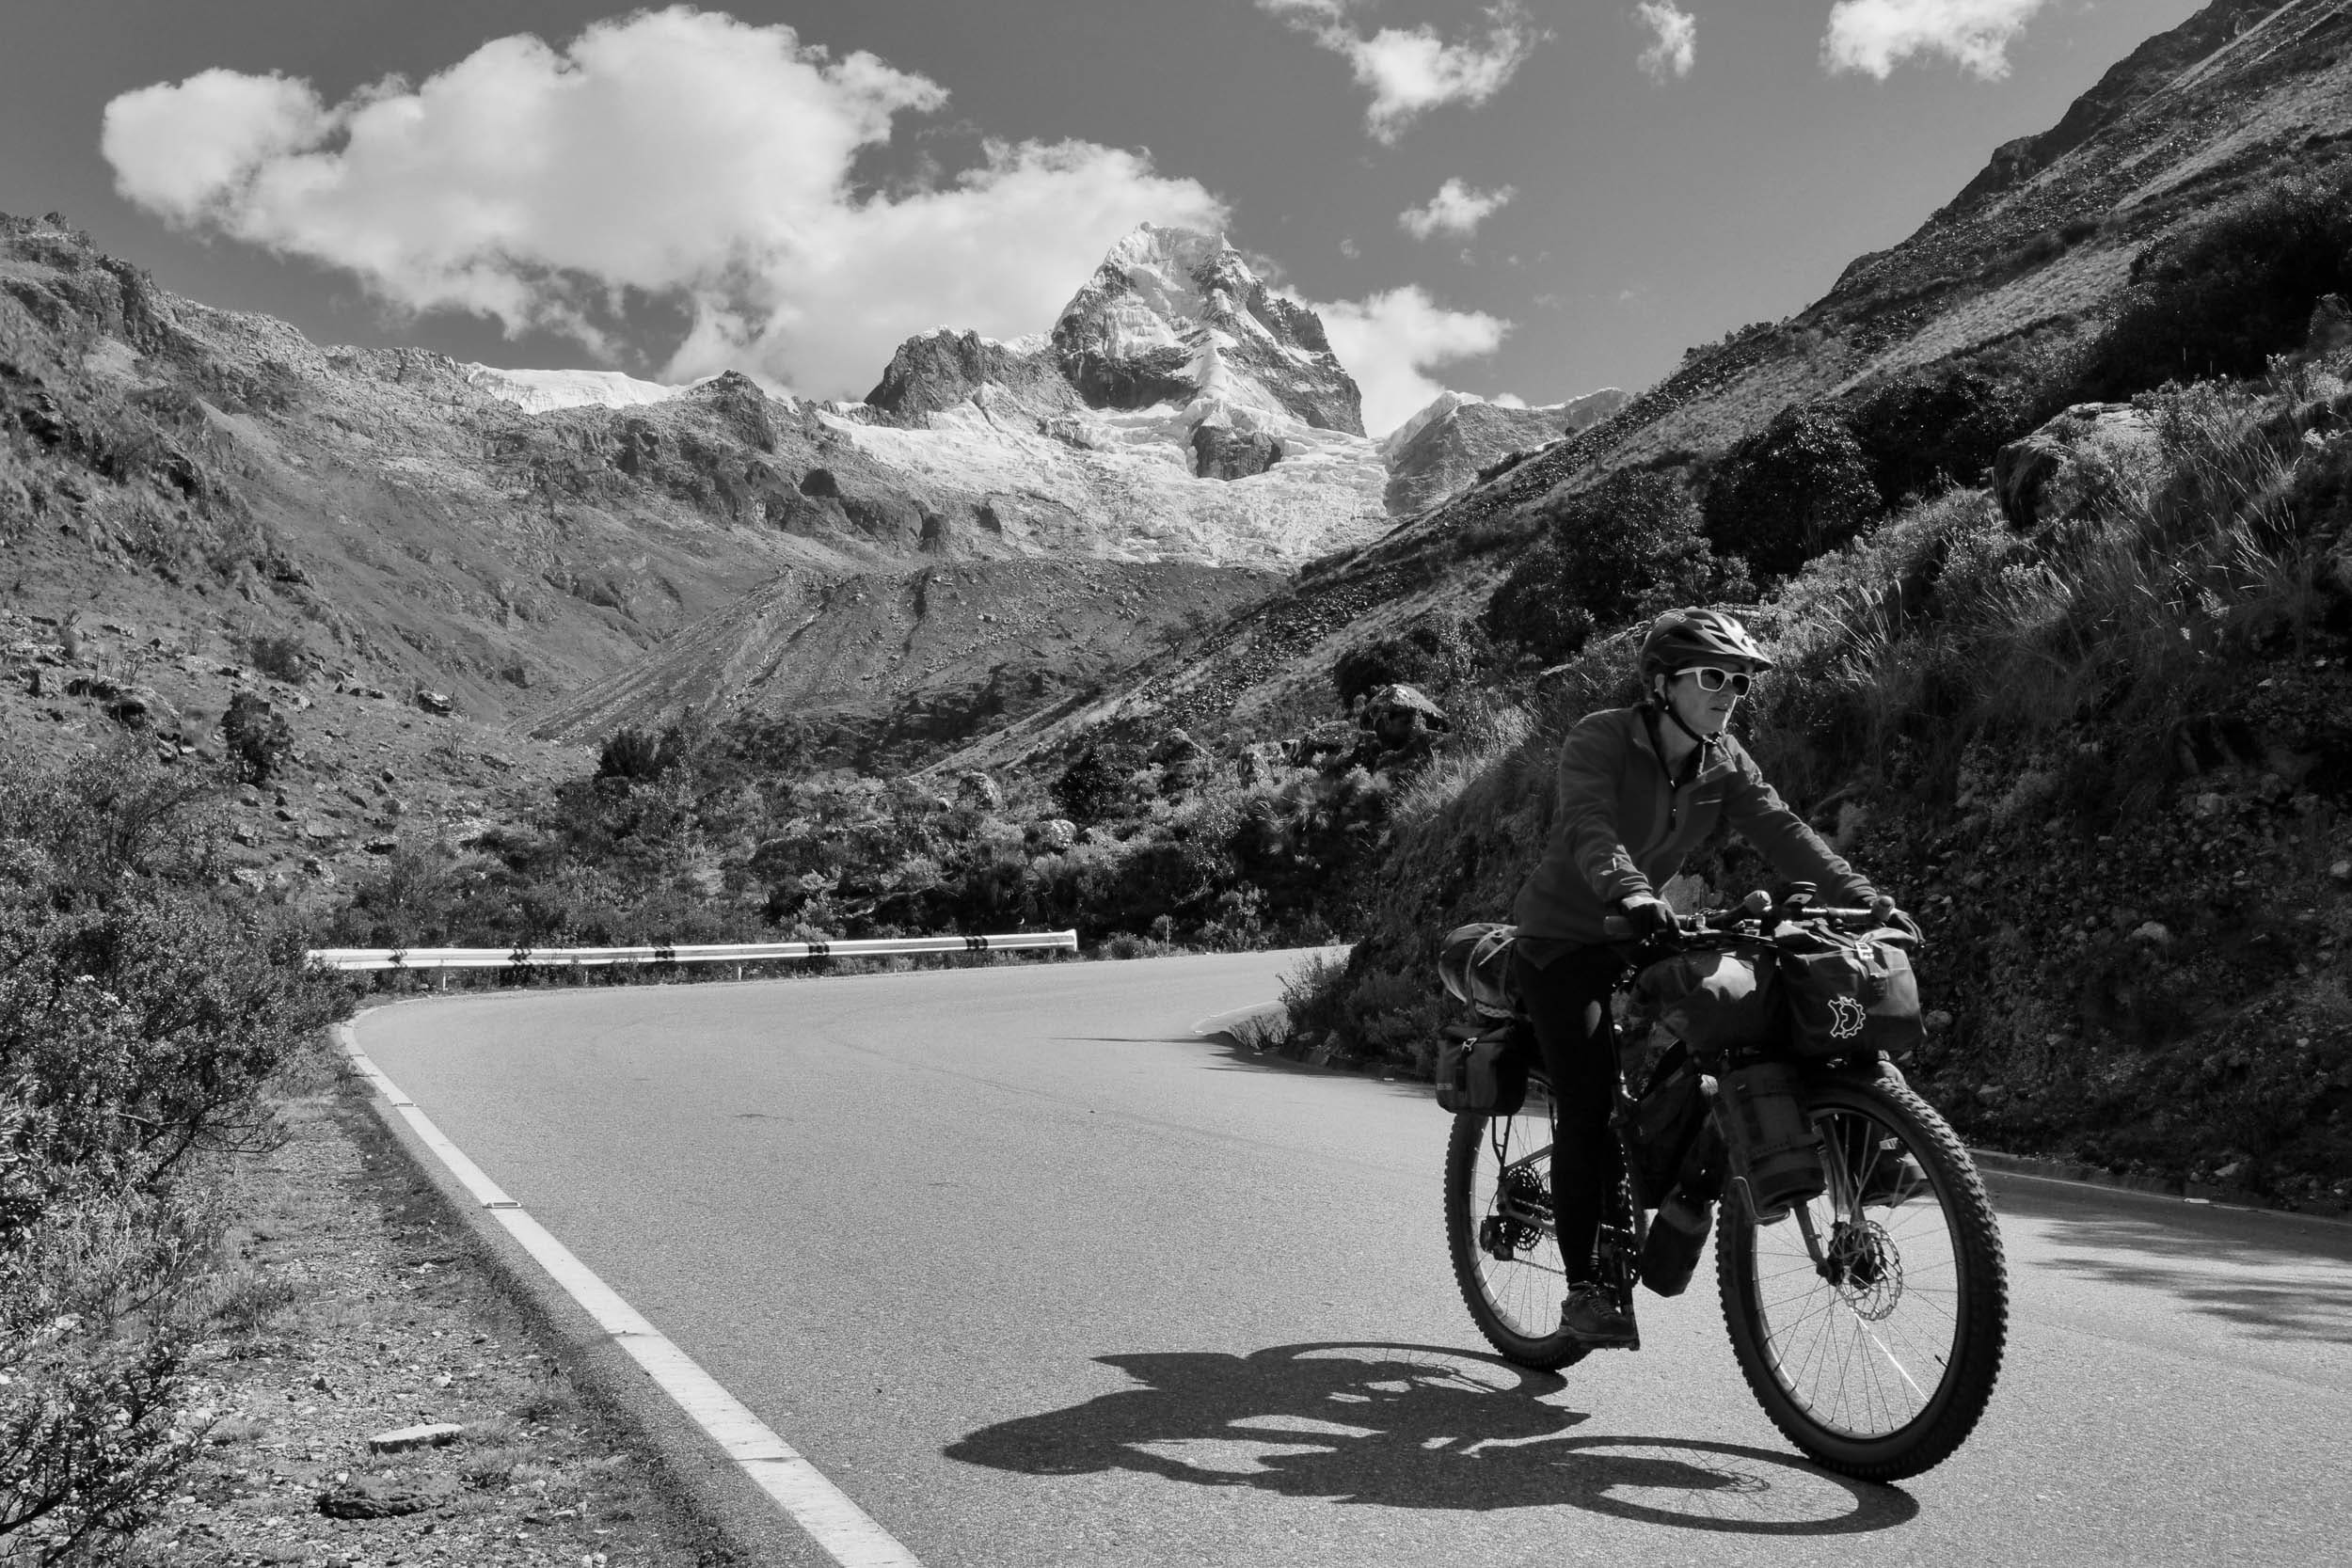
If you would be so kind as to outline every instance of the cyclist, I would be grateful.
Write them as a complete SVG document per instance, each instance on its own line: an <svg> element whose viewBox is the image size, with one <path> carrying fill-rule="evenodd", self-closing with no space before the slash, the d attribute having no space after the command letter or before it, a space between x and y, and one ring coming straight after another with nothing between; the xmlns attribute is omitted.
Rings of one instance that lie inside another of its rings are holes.
<svg viewBox="0 0 2352 1568"><path fill-rule="evenodd" d="M1610 998L1624 959L1603 928L1606 916L1622 914L1639 940L1665 934L1676 916L1658 893L1692 849L1726 818L1788 879L1812 881L1829 902L1870 906L1886 922L1916 934L1916 927L1782 801L1728 728L1736 705L1772 662L1738 620L1713 609L1682 609L1657 617L1639 650L1645 696L1637 705L1588 714L1571 731L1559 752L1557 815L1547 850L1516 898L1513 969L1554 1091L1555 1137L1551 1164L1556 1234L1568 1288L1562 1313L1563 1332L1594 1348L1638 1345L1631 1307L1597 1277L1595 1248L1605 1202L1623 1174L1619 1147L1609 1127L1620 1069Z"/></svg>

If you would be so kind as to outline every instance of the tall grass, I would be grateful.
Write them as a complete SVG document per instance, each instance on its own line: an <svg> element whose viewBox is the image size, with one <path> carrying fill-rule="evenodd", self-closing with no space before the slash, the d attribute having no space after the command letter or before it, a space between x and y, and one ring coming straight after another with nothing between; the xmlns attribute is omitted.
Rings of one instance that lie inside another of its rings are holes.
<svg viewBox="0 0 2352 1568"><path fill-rule="evenodd" d="M2347 595L2332 577L2352 497L2352 436L2304 438L2317 408L2345 404L2344 382L2323 371L2280 369L2263 384L2174 388L2138 400L2151 440L2119 456L2104 502L2080 520L2029 533L2010 529L1988 491L1957 489L1912 506L1868 536L1807 564L1772 602L1744 610L1781 660L1743 717L1743 739L1787 799L1808 816L1898 790L1932 814L1982 793L2000 811L2070 812L2098 820L2145 807L2214 745L2225 750L2262 660L2298 651ZM1344 975L1327 976L1330 996L1300 1002L1318 1016L1359 1022L1349 1047L1376 1054L1392 1030L1372 1021L1419 1006L1399 977L1427 979L1438 937L1461 920L1502 918L1552 829L1552 762L1565 731L1583 713L1633 697L1630 634L1597 641L1543 682L1534 701L1493 709L1494 717L1398 799L1395 842L1367 903L1371 921Z"/></svg>
<svg viewBox="0 0 2352 1568"><path fill-rule="evenodd" d="M2267 391L2201 386L2140 400L2157 438L2141 467L2090 516L2032 536L2010 531L1984 492L1957 492L1914 509L1867 546L1813 563L1777 607L1784 671L1764 688L1751 718L1751 746L1793 798L1818 800L1855 783L1892 783L1949 799L1965 749L1981 739L2044 741L2094 723L2100 763L2086 783L2108 808L2140 804L2171 775L2185 731L2225 719L2241 656L2280 640L2297 640L2326 606L2319 574L2328 547L2289 504L2297 465L2308 450L2277 415L2300 385Z"/></svg>

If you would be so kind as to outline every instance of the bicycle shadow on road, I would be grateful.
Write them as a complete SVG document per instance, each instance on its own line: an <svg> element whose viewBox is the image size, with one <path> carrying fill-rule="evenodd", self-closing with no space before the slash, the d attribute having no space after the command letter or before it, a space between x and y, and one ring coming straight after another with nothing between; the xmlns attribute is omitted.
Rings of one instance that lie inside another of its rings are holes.
<svg viewBox="0 0 2352 1568"><path fill-rule="evenodd" d="M1486 1355L1428 1346L1316 1343L1270 1347L1247 1354L1166 1352L1101 1357L1143 1385L1054 1412L1005 1421L970 1433L943 1451L961 1463L1039 1476L1133 1471L1200 1485L1253 1488L1284 1496L1396 1507L1483 1511L1566 1505L1617 1517L1695 1529L1771 1535L1825 1535L1885 1529L1915 1518L1919 1505L1902 1491L1851 1481L1778 1452L1683 1438L1591 1433L1589 1415L1542 1398L1566 1386L1558 1375L1528 1371Z"/></svg>

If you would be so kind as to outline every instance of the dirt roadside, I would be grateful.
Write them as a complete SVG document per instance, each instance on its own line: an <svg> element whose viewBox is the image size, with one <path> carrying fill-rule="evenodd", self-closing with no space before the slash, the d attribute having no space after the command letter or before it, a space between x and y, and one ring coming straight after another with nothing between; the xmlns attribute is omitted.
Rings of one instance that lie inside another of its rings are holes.
<svg viewBox="0 0 2352 1568"><path fill-rule="evenodd" d="M139 1536L133 1560L157 1568L271 1562L342 1568L445 1563L488 1568L548 1564L720 1565L748 1560L732 1542L679 1495L636 1429L574 1376L575 1356L536 1313L506 1293L481 1241L376 1117L364 1082L340 1073L330 1082L283 1102L284 1144L242 1164L235 1184L239 1224L229 1239L230 1283L216 1320L219 1335L199 1346L198 1403L215 1418L206 1445L157 1522ZM372 1451L369 1438L393 1430L446 1423L464 1429L453 1441L390 1452Z"/></svg>

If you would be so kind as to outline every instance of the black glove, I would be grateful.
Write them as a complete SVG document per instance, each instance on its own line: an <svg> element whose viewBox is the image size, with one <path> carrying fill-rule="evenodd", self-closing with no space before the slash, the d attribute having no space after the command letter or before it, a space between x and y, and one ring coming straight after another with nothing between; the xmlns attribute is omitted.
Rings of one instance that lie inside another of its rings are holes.
<svg viewBox="0 0 2352 1568"><path fill-rule="evenodd" d="M1915 944L1924 942L1924 933L1915 918L1899 907L1890 895L1881 895L1872 899L1869 907L1872 914L1882 927L1899 931Z"/></svg>
<svg viewBox="0 0 2352 1568"><path fill-rule="evenodd" d="M1671 906L1654 895L1637 895L1619 900L1619 907L1629 925L1635 940L1649 941L1665 936L1678 929L1677 917Z"/></svg>

